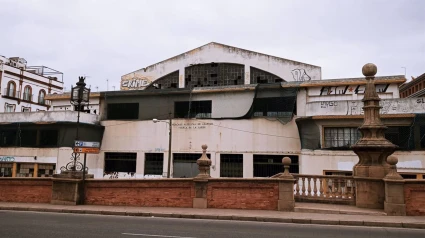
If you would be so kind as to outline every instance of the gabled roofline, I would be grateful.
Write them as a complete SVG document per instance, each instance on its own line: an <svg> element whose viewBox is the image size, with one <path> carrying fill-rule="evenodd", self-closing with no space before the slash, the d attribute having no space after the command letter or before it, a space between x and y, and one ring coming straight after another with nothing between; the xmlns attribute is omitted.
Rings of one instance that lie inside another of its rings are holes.
<svg viewBox="0 0 425 238"><path fill-rule="evenodd" d="M145 70L145 72L147 68L152 67L155 65L166 62L179 57L206 46L214 44L219 45L225 47L229 47L245 51L266 56L275 58L292 62L294 63L308 65L314 67L320 68L322 67L310 64L309 64L298 61L291 60L284 58L279 57L258 52L249 50L224 44L215 42L212 42L208 43L180 54L169 58L139 69L131 72L124 75L123 76L133 73L138 72L136 71Z"/></svg>

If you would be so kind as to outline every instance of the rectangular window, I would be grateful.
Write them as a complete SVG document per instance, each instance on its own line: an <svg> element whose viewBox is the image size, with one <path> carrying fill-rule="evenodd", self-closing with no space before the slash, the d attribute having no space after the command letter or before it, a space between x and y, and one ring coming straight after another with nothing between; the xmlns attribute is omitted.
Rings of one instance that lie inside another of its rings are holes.
<svg viewBox="0 0 425 238"><path fill-rule="evenodd" d="M324 148L345 148L349 149L351 145L353 145L361 138L361 134L357 127L352 127L341 128L337 127L326 127L328 128L324 128Z"/></svg>
<svg viewBox="0 0 425 238"><path fill-rule="evenodd" d="M29 164L21 163L17 165L17 172L16 177L33 177L34 175L34 164Z"/></svg>
<svg viewBox="0 0 425 238"><path fill-rule="evenodd" d="M53 147L57 146L58 142L58 130L40 130L40 146L43 147Z"/></svg>
<svg viewBox="0 0 425 238"><path fill-rule="evenodd" d="M139 103L114 103L112 104L108 104L107 109L107 119L110 120L125 120L138 119L139 117Z"/></svg>
<svg viewBox="0 0 425 238"><path fill-rule="evenodd" d="M397 127L388 127L388 128L385 132L385 137L394 144L398 146L399 148L397 149L403 150L414 149L414 144L413 140L414 136L410 134L410 126L401 126ZM409 141L409 137L410 139L410 144Z"/></svg>
<svg viewBox="0 0 425 238"><path fill-rule="evenodd" d="M6 104L5 109L6 109L5 112L14 112L14 107L15 109L14 105L8 104Z"/></svg>
<svg viewBox="0 0 425 238"><path fill-rule="evenodd" d="M13 163L0 163L0 177L12 177L12 175Z"/></svg>
<svg viewBox="0 0 425 238"><path fill-rule="evenodd" d="M275 175L284 171L283 168L282 159L285 157L290 157L291 159L291 163L289 171L291 173L299 173L299 171L298 156L278 155L254 155L253 157L254 173L254 177L270 177Z"/></svg>
<svg viewBox="0 0 425 238"><path fill-rule="evenodd" d="M208 101L187 101L175 102L174 113L174 117L177 118L211 118L212 106L212 101L210 100Z"/></svg>
<svg viewBox="0 0 425 238"><path fill-rule="evenodd" d="M163 171L164 155L163 153L145 153L145 169L144 174L147 175L163 175Z"/></svg>
<svg viewBox="0 0 425 238"><path fill-rule="evenodd" d="M243 155L241 154L220 154L220 177L243 177Z"/></svg>
<svg viewBox="0 0 425 238"><path fill-rule="evenodd" d="M254 101L254 117L282 117L291 116L294 110L294 105L295 105L293 100L288 100L289 98L288 99L284 97L273 97L269 98L256 98Z"/></svg>
<svg viewBox="0 0 425 238"><path fill-rule="evenodd" d="M23 129L19 131L18 132L18 145L22 147L37 147L37 130Z"/></svg>
<svg viewBox="0 0 425 238"><path fill-rule="evenodd" d="M194 177L199 174L199 171L198 166L196 163L198 159L203 155L199 153L174 153L173 156L173 176L171 177L178 178L189 178ZM210 158L210 154L207 154L207 157Z"/></svg>
<svg viewBox="0 0 425 238"><path fill-rule="evenodd" d="M37 176L40 177L53 177L53 176L55 173L55 164L39 164L38 167L38 171Z"/></svg>
<svg viewBox="0 0 425 238"><path fill-rule="evenodd" d="M105 154L105 170L104 168L105 173L110 174L108 173L118 172L135 173L136 171L136 165L137 153L116 153L108 152L106 153Z"/></svg>
<svg viewBox="0 0 425 238"><path fill-rule="evenodd" d="M12 146L16 146L16 140L17 136L16 134L16 130L4 130L0 132L1 137L0 146L5 147Z"/></svg>

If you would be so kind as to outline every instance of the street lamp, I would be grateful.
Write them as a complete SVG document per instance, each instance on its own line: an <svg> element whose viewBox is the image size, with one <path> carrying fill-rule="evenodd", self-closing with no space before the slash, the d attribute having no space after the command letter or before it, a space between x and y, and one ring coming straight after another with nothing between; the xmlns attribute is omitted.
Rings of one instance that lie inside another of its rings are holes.
<svg viewBox="0 0 425 238"><path fill-rule="evenodd" d="M80 112L83 108L83 106L89 103L89 101L90 89L85 87L86 85L85 81L85 77L79 77L79 81L77 82L75 87L72 87L71 93L71 97L70 101L72 105L76 106L76 110L78 111L77 118L76 136L76 140L79 140L79 130ZM79 172L85 170L84 165L83 167L79 161L77 164L77 160L79 160L79 153L74 152L75 143L73 146L73 152L71 160L73 161L69 162L64 169L65 170L72 171L74 172L78 170ZM85 171L82 173L84 174L86 172ZM77 168L78 165L78 169Z"/></svg>
<svg viewBox="0 0 425 238"><path fill-rule="evenodd" d="M172 124L171 115L170 118L168 122L167 121L157 120L159 119L154 119L152 120L154 123L161 122L167 123L169 126L169 141L168 158L168 163L167 178L170 178L170 174L171 158L171 150L172 132Z"/></svg>

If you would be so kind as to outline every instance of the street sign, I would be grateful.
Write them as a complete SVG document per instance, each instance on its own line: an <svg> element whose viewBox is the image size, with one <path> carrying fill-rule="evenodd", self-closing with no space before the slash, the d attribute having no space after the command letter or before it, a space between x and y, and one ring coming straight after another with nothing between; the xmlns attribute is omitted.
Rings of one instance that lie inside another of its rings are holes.
<svg viewBox="0 0 425 238"><path fill-rule="evenodd" d="M76 139L75 143L75 147L83 147L94 148L98 148L100 147L100 143L99 142L95 142L81 141L77 141Z"/></svg>
<svg viewBox="0 0 425 238"><path fill-rule="evenodd" d="M75 147L74 150L75 153L83 153L94 154L98 154L100 153L100 149L98 148L89 148Z"/></svg>

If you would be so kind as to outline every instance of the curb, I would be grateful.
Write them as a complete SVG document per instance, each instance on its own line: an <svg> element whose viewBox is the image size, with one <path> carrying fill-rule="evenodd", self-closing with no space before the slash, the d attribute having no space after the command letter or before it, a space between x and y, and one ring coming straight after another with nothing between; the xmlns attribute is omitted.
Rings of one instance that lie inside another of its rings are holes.
<svg viewBox="0 0 425 238"><path fill-rule="evenodd" d="M337 220L304 219L300 218L287 218L265 217L243 216L217 215L186 214L168 213L133 212L117 211L97 211L93 210L71 209L47 208L37 208L15 207L0 207L0 210L19 211L47 212L58 213L88 214L93 215L103 215L126 216L154 217L169 218L203 219L222 220L248 221L265 222L282 223L305 224L328 225L360 226L369 227L407 228L414 229L425 229L425 223L414 223L392 222L379 221Z"/></svg>

